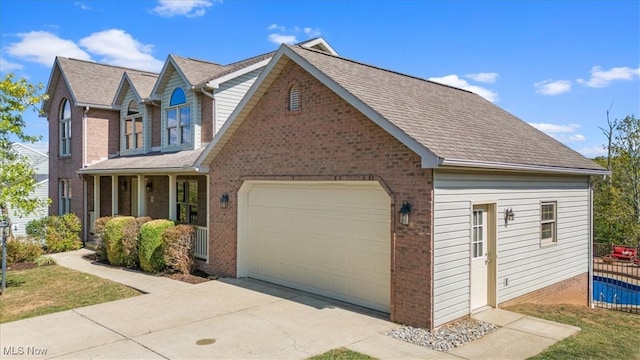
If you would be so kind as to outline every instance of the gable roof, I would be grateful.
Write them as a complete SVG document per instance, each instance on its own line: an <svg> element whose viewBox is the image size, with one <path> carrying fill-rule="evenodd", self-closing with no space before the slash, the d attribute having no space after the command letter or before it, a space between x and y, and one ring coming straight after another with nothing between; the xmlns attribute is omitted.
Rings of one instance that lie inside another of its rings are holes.
<svg viewBox="0 0 640 360"><path fill-rule="evenodd" d="M197 161L196 166L209 164L239 126L287 62L292 60L409 148L421 156L423 168L438 168L447 166L557 172L585 174L607 174L606 170L578 153L476 94L467 91L368 65L304 47L283 45L232 114L223 127Z"/></svg>
<svg viewBox="0 0 640 360"><path fill-rule="evenodd" d="M57 83L61 79L65 82L71 93L73 100L73 106L86 106L99 108L112 109L112 104L123 75L126 72L133 74L146 72L139 70L97 63L88 61L62 57L57 56L55 60L46 91L46 93L49 97L43 104L42 109L46 117L50 107Z"/></svg>
<svg viewBox="0 0 640 360"><path fill-rule="evenodd" d="M117 89L113 104L115 106L121 105L124 98L129 89L133 90L138 100L143 102L148 100L157 81L159 75L154 73L132 72L126 71L122 77L120 84Z"/></svg>

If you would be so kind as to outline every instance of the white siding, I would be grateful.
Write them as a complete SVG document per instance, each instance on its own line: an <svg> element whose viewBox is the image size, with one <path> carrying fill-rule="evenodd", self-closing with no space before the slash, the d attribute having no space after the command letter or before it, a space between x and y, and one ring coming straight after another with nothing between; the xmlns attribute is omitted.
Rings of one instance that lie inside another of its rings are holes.
<svg viewBox="0 0 640 360"><path fill-rule="evenodd" d="M39 207L34 213L28 216L24 217L20 217L9 207L9 219L11 220L13 232L13 235L17 236L26 235L26 224L32 220L38 219L42 217L47 216L48 210L48 206ZM40 199L48 199L48 186L49 182L47 179L36 184L36 188L32 195Z"/></svg>
<svg viewBox="0 0 640 360"><path fill-rule="evenodd" d="M188 150L198 148L201 146L201 115L200 100L183 80L177 72L174 72L170 78L162 96L161 127L161 145L162 151ZM169 106L172 93L176 87L181 87L185 93L186 101L190 105L190 109L192 128L193 144L186 144L179 147L174 146L170 147L166 147L167 141L167 135L166 126L167 122L166 115L166 108Z"/></svg>
<svg viewBox="0 0 640 360"><path fill-rule="evenodd" d="M437 326L469 314L471 212L474 204L493 203L497 205L497 294L498 304L588 271L589 201L589 185L587 177L576 177L474 174L436 172L434 180L434 325ZM540 247L540 214L542 201L557 201L557 244ZM516 218L505 226L504 209L512 207ZM508 277L508 286L504 285L504 279Z"/></svg>
<svg viewBox="0 0 640 360"><path fill-rule="evenodd" d="M233 79L232 79L221 84L219 88L215 92L215 133L217 133L224 124L240 101L257 78L263 68L260 68Z"/></svg>

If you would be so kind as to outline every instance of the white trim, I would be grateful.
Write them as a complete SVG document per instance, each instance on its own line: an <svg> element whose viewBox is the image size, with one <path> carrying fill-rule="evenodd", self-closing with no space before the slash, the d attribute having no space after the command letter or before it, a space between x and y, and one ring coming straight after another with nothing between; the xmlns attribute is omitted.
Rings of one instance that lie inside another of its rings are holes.
<svg viewBox="0 0 640 360"><path fill-rule="evenodd" d="M548 172L557 173L564 173L580 175L609 175L611 171L605 170L558 167L539 165L518 164L495 162L455 159L442 159L441 164L442 166L463 167L470 168L493 169L513 170L522 171Z"/></svg>
<svg viewBox="0 0 640 360"><path fill-rule="evenodd" d="M299 45L306 48L312 48L315 46L320 45L326 49L326 51L333 55L338 56L340 55L322 38L317 38L301 44Z"/></svg>
<svg viewBox="0 0 640 360"><path fill-rule="evenodd" d="M189 166L189 167L158 168L154 169L148 168L127 168L105 169L96 170L86 169L81 169L75 172L78 174L86 174L90 175L105 174L110 175L114 174L123 175L134 175L138 173L151 173L155 174L160 173L165 174L169 172L174 173L195 173L199 172L198 168Z"/></svg>

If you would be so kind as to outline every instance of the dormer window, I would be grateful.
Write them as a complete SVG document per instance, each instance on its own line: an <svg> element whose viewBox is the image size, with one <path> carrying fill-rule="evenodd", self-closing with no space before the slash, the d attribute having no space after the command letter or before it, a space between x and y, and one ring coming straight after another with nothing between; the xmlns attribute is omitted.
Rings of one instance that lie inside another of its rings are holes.
<svg viewBox="0 0 640 360"><path fill-rule="evenodd" d="M129 104L127 108L127 115L125 118L125 150L131 150L142 149L144 144L143 137L143 128L142 117L139 111L138 104L137 102L132 100Z"/></svg>
<svg viewBox="0 0 640 360"><path fill-rule="evenodd" d="M180 146L179 145L192 143L192 132L190 110L190 106L186 101L186 97L183 89L178 87L173 92L170 99L169 106L166 111L167 121L167 125L166 129L167 135L167 145L170 146Z"/></svg>
<svg viewBox="0 0 640 360"><path fill-rule="evenodd" d="M289 96L289 110L291 111L295 111L300 109L300 98L299 89L297 85L293 85L290 89Z"/></svg>
<svg viewBox="0 0 640 360"><path fill-rule="evenodd" d="M71 107L69 101L65 98L61 104L59 120L60 120L59 127L59 156L71 156Z"/></svg>

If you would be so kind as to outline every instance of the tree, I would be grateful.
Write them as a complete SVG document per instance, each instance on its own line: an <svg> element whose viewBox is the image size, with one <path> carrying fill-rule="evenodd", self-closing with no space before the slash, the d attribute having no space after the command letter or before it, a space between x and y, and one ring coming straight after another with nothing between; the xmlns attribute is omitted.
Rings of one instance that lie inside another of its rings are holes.
<svg viewBox="0 0 640 360"><path fill-rule="evenodd" d="M27 215L34 212L39 206L48 205L48 200L37 199L33 194L36 184L35 171L28 158L16 152L12 146L12 139L27 143L33 143L41 139L41 137L28 135L23 131L26 125L22 114L29 109L37 111L37 105L46 99L46 95L40 93L44 87L41 83L37 86L29 83L23 78L14 81L14 74L7 74L0 84L0 205L1 217L7 217L9 207L20 215Z"/></svg>
<svg viewBox="0 0 640 360"><path fill-rule="evenodd" d="M608 121L609 130L603 130L609 142L607 159L599 158L594 160L602 165L607 165L613 173L607 180L596 180L594 200L594 232L597 240L630 245L640 244L640 120L633 115L629 115L622 120Z"/></svg>

